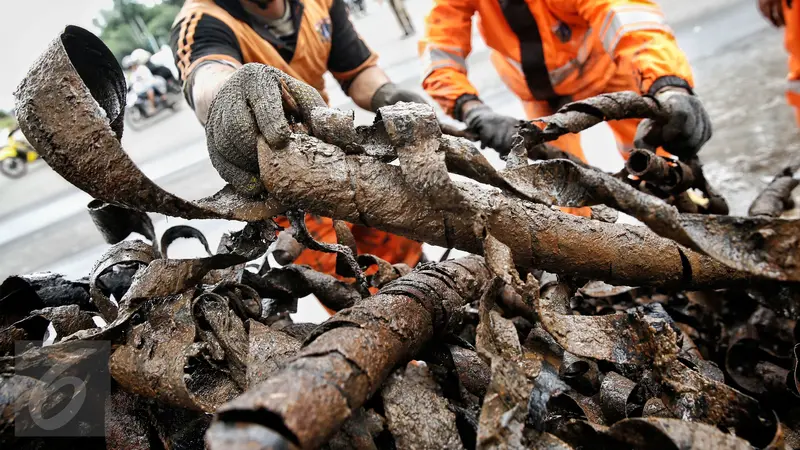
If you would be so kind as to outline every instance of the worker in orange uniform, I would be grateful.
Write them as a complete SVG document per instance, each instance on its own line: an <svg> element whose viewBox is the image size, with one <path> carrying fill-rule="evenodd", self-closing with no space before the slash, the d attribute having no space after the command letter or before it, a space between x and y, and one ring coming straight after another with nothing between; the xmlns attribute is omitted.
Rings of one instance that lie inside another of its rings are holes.
<svg viewBox="0 0 800 450"><path fill-rule="evenodd" d="M787 103L794 108L797 123L800 127L800 7L793 4L793 0L758 0L758 6L764 16L776 27L785 27L784 45L789 55L788 61L789 69L788 77L789 85L786 91Z"/></svg>
<svg viewBox="0 0 800 450"><path fill-rule="evenodd" d="M329 70L358 107L372 111L401 101L425 103L420 95L397 87L377 65L377 57L360 38L349 19L345 3L340 0L186 0L173 25L171 43L184 85L185 96L202 124L207 127L208 146L211 162L223 178L239 192L248 195L257 195L264 187L250 181L258 179L257 140L259 133L258 124L266 124L265 111L282 106L269 104L263 95L263 82L271 66L316 88L327 102L323 76ZM360 226L350 225L360 253L371 253L391 263L405 263L413 267L422 257L421 244L399 236ZM335 254L305 250L294 263L309 265L322 272L335 273ZM337 242L331 219L308 216L306 220L309 231L319 242ZM212 101L223 87L230 94L224 101ZM281 217L279 224L288 228L288 221Z"/></svg>
<svg viewBox="0 0 800 450"><path fill-rule="evenodd" d="M491 52L491 60L504 82L522 101L528 120L549 115L566 103L609 92L632 90L655 97L672 115L666 124L642 123L637 137L643 142L653 143L680 157L695 153L711 136L710 120L700 101L692 94L693 81L690 67L657 5L648 0L434 0L433 8L426 20L425 38L420 42L420 50L426 65L423 87L450 115L464 122L479 135L482 144L504 154L510 150L517 119L497 113L479 99L477 90L468 80L465 61L471 50L471 19L477 12L479 30ZM637 136L638 120L609 122L624 158ZM566 135L553 144L586 161L577 135Z"/></svg>

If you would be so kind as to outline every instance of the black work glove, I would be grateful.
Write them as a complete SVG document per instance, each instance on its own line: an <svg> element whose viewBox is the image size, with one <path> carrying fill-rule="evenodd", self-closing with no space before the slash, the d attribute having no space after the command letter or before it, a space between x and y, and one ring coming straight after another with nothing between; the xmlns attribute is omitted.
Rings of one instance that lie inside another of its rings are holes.
<svg viewBox="0 0 800 450"><path fill-rule="evenodd" d="M654 97L669 116L666 122L647 119L640 122L636 135L634 145L640 148L656 148L660 146L680 159L684 160L694 156L712 135L712 127L711 120L701 102L698 98L686 91L669 88L658 93Z"/></svg>
<svg viewBox="0 0 800 450"><path fill-rule="evenodd" d="M297 85L304 95L293 95L298 103L308 103L304 107L310 110L312 105L325 106L324 102L317 91L272 67L251 63L241 67L225 82L211 103L206 128L207 145L211 162L222 178L241 194L252 196L265 191L259 176L257 145L259 136L263 136L267 144L273 149L282 148L288 141L291 132L282 107L280 79L284 80L292 89Z"/></svg>
<svg viewBox="0 0 800 450"><path fill-rule="evenodd" d="M481 105L471 109L465 114L463 122L467 125L467 129L478 134L481 143L484 148L488 147L494 149L502 156L507 155L511 150L514 136L517 132L520 121L515 118L496 113L489 107L485 105Z"/></svg>
<svg viewBox="0 0 800 450"><path fill-rule="evenodd" d="M376 112L381 107L393 105L399 102L406 102L426 104L427 102L423 96L412 91L398 88L398 86L391 82L387 82L376 91L371 101L371 111Z"/></svg>

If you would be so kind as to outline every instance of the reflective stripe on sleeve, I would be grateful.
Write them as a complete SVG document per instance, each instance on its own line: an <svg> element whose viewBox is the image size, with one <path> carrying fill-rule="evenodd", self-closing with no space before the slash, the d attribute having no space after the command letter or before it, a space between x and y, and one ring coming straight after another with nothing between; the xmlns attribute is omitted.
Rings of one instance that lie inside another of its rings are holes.
<svg viewBox="0 0 800 450"><path fill-rule="evenodd" d="M629 7L627 8L613 8L607 13L600 31L604 48L608 53L613 54L620 41L625 34L635 31L646 30L662 30L671 33L671 30L667 24L663 15L658 9L654 8Z"/></svg>
<svg viewBox="0 0 800 450"><path fill-rule="evenodd" d="M429 76L433 71L444 68L450 67L465 73L467 72L466 60L463 55L463 50L457 47L445 46L435 46L429 45L422 54L423 67L425 67L425 71L423 74L423 80Z"/></svg>

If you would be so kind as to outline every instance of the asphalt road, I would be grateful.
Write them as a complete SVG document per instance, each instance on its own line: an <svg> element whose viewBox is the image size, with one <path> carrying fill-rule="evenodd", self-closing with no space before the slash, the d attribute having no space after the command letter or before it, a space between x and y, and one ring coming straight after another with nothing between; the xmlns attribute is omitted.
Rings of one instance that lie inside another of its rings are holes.
<svg viewBox="0 0 800 450"><path fill-rule="evenodd" d="M712 180L718 181L737 211L741 212L763 182L791 153L796 134L790 111L782 104L784 58L779 31L771 30L757 13L752 0L667 0L663 2L666 16L671 19L680 43L695 67L699 92L708 102L717 130L717 136L702 153ZM24 178L16 181L0 178L0 253L0 280L11 274L50 270L76 277L86 275L94 262L107 248L84 209L90 199L41 163ZM187 106L180 112L165 115L146 129L139 131L126 131L123 142L127 151L145 173L167 190L190 200L211 194L224 185L207 159L203 131ZM415 39L402 40L387 6L370 3L367 17L354 20L359 32L381 56L380 62L394 81L406 87L418 89L420 70ZM488 51L476 33L472 53L468 61L470 77L487 103L509 115L523 116L521 105L502 83L488 60ZM607 128L597 127L582 135L591 162L611 171L621 166L621 159L611 148L611 136ZM193 225L205 232L214 248L222 233L241 226L235 222L213 221L192 221ZM331 79L328 83L332 105L345 109L357 109ZM408 7L419 31L430 0L407 0ZM188 241L176 243L170 255L185 257L203 254L201 245ZM184 220L153 215L157 233ZM358 110L357 122L371 122L372 114ZM766 117L762 120L753 120L752 111L760 111ZM755 150L762 164L753 164Z"/></svg>

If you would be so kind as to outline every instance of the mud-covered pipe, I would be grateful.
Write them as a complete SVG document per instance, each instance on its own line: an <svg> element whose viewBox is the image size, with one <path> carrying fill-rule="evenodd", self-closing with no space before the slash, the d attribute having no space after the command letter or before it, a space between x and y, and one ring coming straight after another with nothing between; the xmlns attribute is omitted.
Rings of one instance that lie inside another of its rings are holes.
<svg viewBox="0 0 800 450"><path fill-rule="evenodd" d="M630 174L638 177L643 180L651 183L669 193L678 193L683 192L690 188L695 182L695 178L692 167L680 161L670 161L663 157L649 150L643 149L634 149L630 154L628 161L626 163L626 169Z"/></svg>
<svg viewBox="0 0 800 450"><path fill-rule="evenodd" d="M544 205L536 204L470 183L453 182L463 197L470 199L468 210L446 211L436 208L420 192L405 188L406 181L399 167L381 163L367 156L347 155L341 150L309 136L294 135L286 148L273 152L263 141L259 148L260 171L265 188L285 205L301 205L311 213L372 227L421 241L478 254L483 252L483 237L475 232L475 222L484 223L489 232L513 250L515 263L524 269L541 269L556 273L567 272L589 279L599 279L618 285L699 288L725 285L750 278L748 274L730 268L715 260L687 249L642 227L597 222L561 213Z"/></svg>
<svg viewBox="0 0 800 450"><path fill-rule="evenodd" d="M667 160L646 149L635 149L630 152L629 158L625 165L628 172L633 175L645 181L650 181L656 183L662 182L668 178L670 174L670 166Z"/></svg>
<svg viewBox="0 0 800 450"><path fill-rule="evenodd" d="M218 409L215 420L206 435L206 441L211 449L265 448L275 444L276 433L300 448L317 448L329 439L353 412L376 392L394 367L413 358L425 343L459 319L459 311L463 305L475 299L492 276L482 257L470 257L427 265L387 285L377 294L341 311L319 326L307 339L297 358L279 372Z"/></svg>
<svg viewBox="0 0 800 450"><path fill-rule="evenodd" d="M791 196L793 190L800 184L800 180L795 179L791 173L787 175L780 175L775 177L770 183L756 198L752 203L748 210L749 216L758 216L779 217L783 211L792 207L793 203Z"/></svg>
<svg viewBox="0 0 800 450"><path fill-rule="evenodd" d="M684 192L695 184L695 174L690 166L680 161L674 161L672 165L670 165L670 174L664 182L662 186L665 191L671 193L679 193Z"/></svg>

